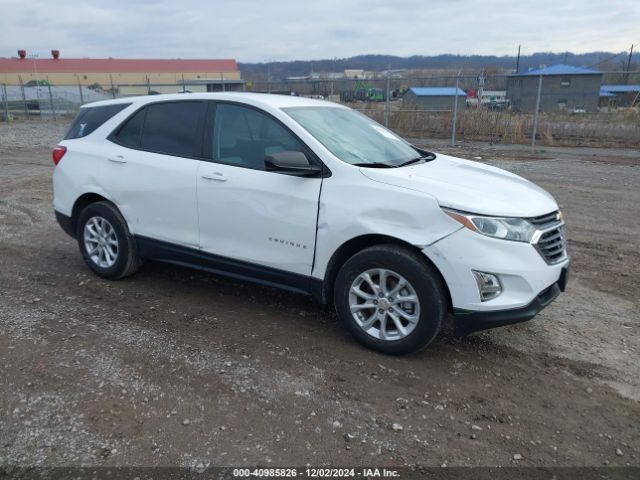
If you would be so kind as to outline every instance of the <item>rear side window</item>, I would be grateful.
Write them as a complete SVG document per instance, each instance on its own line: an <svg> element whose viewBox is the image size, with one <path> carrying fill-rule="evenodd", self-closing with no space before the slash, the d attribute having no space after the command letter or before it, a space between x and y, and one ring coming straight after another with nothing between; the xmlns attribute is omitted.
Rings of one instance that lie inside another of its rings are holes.
<svg viewBox="0 0 640 480"><path fill-rule="evenodd" d="M141 149L154 152L180 156L191 157L197 155L201 146L198 138L202 119L206 106L204 102L192 102L172 102L152 104L146 108L146 114L140 147Z"/></svg>
<svg viewBox="0 0 640 480"><path fill-rule="evenodd" d="M128 119L118 131L114 137L117 142L118 143L126 147L135 148L139 148L140 144L142 129L146 112L146 109L141 109Z"/></svg>
<svg viewBox="0 0 640 480"><path fill-rule="evenodd" d="M81 108L64 138L66 140L84 137L88 135L98 128L115 115L130 105L130 103L117 104L93 107L89 107Z"/></svg>

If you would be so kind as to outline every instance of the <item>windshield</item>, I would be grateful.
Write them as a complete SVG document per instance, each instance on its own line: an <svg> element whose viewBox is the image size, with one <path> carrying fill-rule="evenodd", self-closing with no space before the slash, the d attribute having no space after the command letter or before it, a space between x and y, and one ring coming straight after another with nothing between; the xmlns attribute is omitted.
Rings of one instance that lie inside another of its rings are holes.
<svg viewBox="0 0 640 480"><path fill-rule="evenodd" d="M352 109L336 107L290 107L282 109L310 133L334 155L342 161L359 166L386 167L397 167L420 158L420 154L404 140L366 116Z"/></svg>

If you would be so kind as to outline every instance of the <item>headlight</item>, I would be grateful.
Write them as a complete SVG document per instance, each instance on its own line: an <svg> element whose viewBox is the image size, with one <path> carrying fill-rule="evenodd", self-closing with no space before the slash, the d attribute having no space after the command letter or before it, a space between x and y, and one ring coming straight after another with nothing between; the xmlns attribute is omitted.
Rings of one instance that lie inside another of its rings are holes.
<svg viewBox="0 0 640 480"><path fill-rule="evenodd" d="M523 242L531 242L536 229L533 225L526 220L519 218L505 218L484 216L444 209L443 210L446 214L467 228L478 233L488 236L501 239Z"/></svg>

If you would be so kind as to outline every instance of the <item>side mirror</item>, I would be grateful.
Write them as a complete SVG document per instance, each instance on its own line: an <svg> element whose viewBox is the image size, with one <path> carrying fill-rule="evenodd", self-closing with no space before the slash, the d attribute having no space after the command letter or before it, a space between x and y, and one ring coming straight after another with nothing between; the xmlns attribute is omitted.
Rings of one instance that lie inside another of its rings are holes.
<svg viewBox="0 0 640 480"><path fill-rule="evenodd" d="M264 159L266 171L272 171L278 173L300 176L310 176L315 175L321 172L322 168L318 165L310 164L304 153L297 151L282 151L271 154Z"/></svg>

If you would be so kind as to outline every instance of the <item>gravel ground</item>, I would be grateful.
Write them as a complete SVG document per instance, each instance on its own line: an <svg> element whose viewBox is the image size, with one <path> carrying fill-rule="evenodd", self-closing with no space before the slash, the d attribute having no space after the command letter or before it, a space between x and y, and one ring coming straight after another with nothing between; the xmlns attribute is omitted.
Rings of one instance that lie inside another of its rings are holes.
<svg viewBox="0 0 640 480"><path fill-rule="evenodd" d="M361 349L340 327L332 311L305 297L169 265L148 262L135 277L111 283L92 275L83 264L75 243L56 225L51 208L51 147L64 135L65 122L0 125L0 465L174 465L200 468L207 465L462 465L586 466L640 465L640 321L638 317L640 282L640 155L637 151L557 148L533 152L523 147L466 144L452 149L441 142L421 142L428 147L506 168L541 184L559 200L567 218L573 269L568 291L532 321L456 340L445 332L428 351L397 359Z"/></svg>

